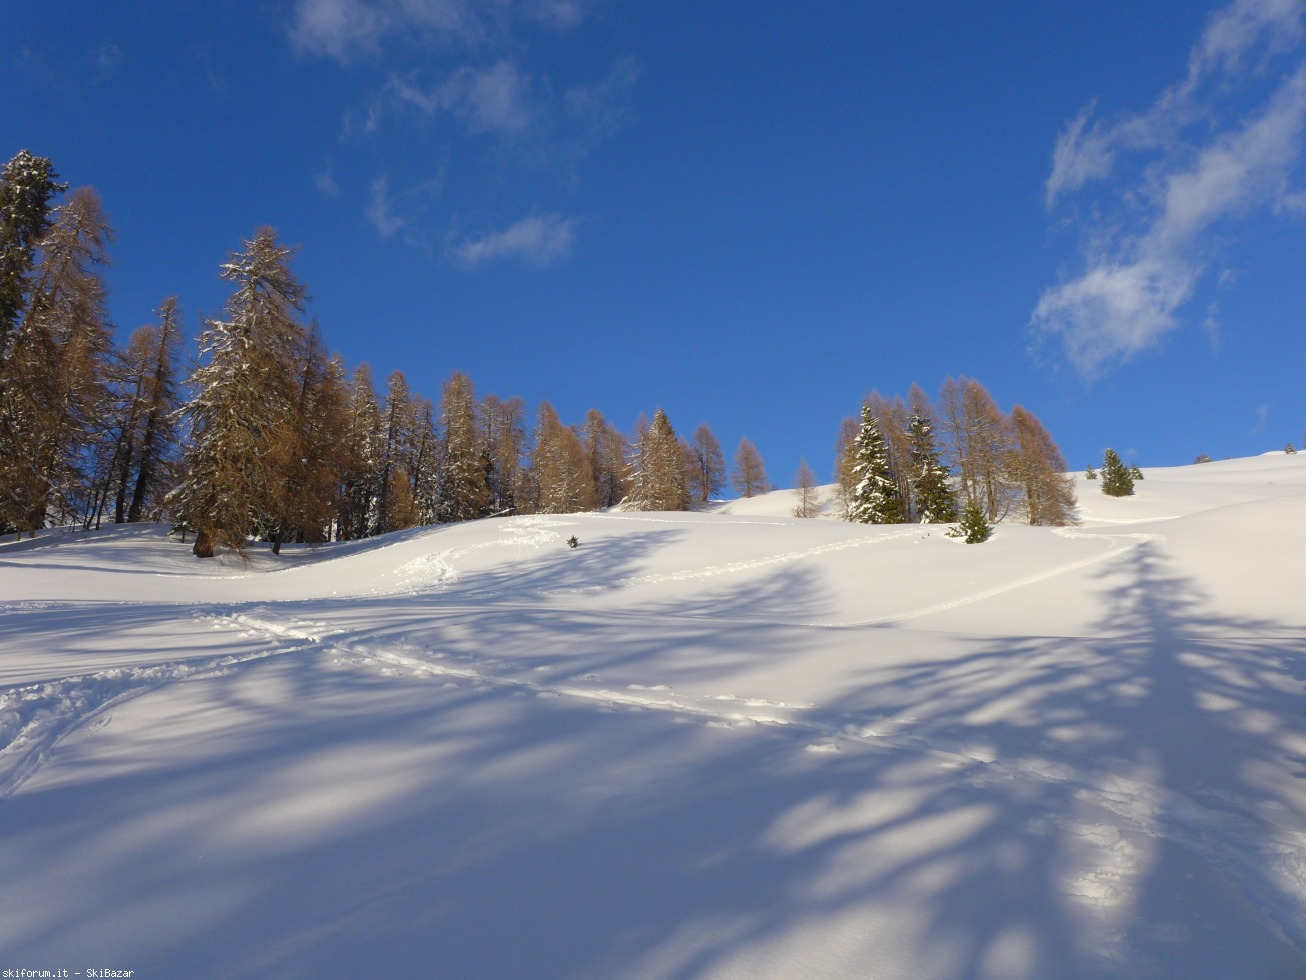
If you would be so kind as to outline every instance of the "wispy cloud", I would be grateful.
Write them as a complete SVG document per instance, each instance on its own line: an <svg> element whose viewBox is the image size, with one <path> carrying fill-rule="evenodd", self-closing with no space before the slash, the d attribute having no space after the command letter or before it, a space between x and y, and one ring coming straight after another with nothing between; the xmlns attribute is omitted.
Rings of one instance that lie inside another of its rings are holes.
<svg viewBox="0 0 1306 980"><path fill-rule="evenodd" d="M422 44L458 42L465 44L508 33L516 22L540 23L558 30L570 29L585 19L593 0L296 0L290 34L295 47L306 53L346 62L354 58L378 53L387 40L400 37Z"/></svg>
<svg viewBox="0 0 1306 980"><path fill-rule="evenodd" d="M116 74L124 60L123 52L117 44L110 42L105 42L98 46L92 54L91 60L100 80L105 80Z"/></svg>
<svg viewBox="0 0 1306 980"><path fill-rule="evenodd" d="M329 197L339 197L340 189L329 164L313 173L313 181L318 190Z"/></svg>
<svg viewBox="0 0 1306 980"><path fill-rule="evenodd" d="M535 265L548 265L569 253L574 240L573 219L557 214L526 217L503 230L464 240L450 246L449 253L462 265L473 268L492 261L517 258Z"/></svg>
<svg viewBox="0 0 1306 980"><path fill-rule="evenodd" d="M1049 207L1095 183L1104 183L1104 199L1095 202L1099 221L1083 230L1083 272L1043 293L1032 316L1032 325L1039 338L1059 338L1072 365L1089 377L1149 347L1178 325L1177 311L1189 301L1210 260L1208 238L1215 223L1256 213L1294 213L1302 196L1290 186L1302 156L1303 123L1306 119L1306 64L1301 57L1303 0L1239 0L1214 15L1190 55L1186 77L1166 90L1147 111L1108 122L1093 118L1097 107L1090 105L1066 126L1056 144L1046 190ZM1291 53L1288 73L1264 91L1270 60ZM1124 157L1144 164L1120 177Z"/></svg>
<svg viewBox="0 0 1306 980"><path fill-rule="evenodd" d="M472 133L494 133L507 141L518 139L530 132L543 114L541 106L534 97L530 78L507 60L477 69L465 66L456 70L442 83L431 89L424 89L410 78L392 74L386 88L399 99L427 114L448 112L463 122Z"/></svg>
<svg viewBox="0 0 1306 980"><path fill-rule="evenodd" d="M399 235L406 241L415 244L425 244L425 237L420 233L421 220L430 205L440 193L441 181L436 177L392 193L387 175L380 175L373 180L369 188L368 202L364 210L365 217L382 238L390 238Z"/></svg>

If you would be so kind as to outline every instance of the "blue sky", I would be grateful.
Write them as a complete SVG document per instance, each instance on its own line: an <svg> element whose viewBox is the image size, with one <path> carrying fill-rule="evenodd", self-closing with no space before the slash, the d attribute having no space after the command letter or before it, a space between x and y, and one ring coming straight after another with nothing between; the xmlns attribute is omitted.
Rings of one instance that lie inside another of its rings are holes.
<svg viewBox="0 0 1306 980"><path fill-rule="evenodd" d="M148 321L162 298L177 293L192 332L226 300L218 264L264 223L302 249L295 261L329 345L383 377L402 368L414 389L433 399L453 369L470 374L479 392L551 401L569 423L595 406L623 430L660 405L683 436L705 420L730 456L742 435L758 444L773 482L787 487L802 455L828 480L837 428L871 390L904 394L915 381L933 396L946 375L977 376L1005 409L1020 403L1041 417L1076 470L1112 446L1146 466L1300 446L1306 430L1306 189L1302 159L1306 58L1302 0L909 4L753 2L623 3L616 0L235 0L205 4L50 0L13 6L0 42L0 157L24 148L51 158L64 180L97 187L116 228L111 313L123 332Z"/></svg>

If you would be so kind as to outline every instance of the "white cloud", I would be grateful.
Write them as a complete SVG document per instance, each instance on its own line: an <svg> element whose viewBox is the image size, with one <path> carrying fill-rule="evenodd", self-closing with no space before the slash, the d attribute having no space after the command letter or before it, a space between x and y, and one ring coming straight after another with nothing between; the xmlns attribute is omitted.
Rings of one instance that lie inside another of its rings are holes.
<svg viewBox="0 0 1306 980"><path fill-rule="evenodd" d="M363 0L299 0L295 8L294 25L291 30L291 38L296 47L314 55L330 57L343 61L355 53L370 52L377 50L381 36L390 28L391 20L383 10Z"/></svg>
<svg viewBox="0 0 1306 980"><path fill-rule="evenodd" d="M1110 181L1123 154L1151 155L1137 176L1106 186L1105 217L1097 227L1084 229L1084 272L1043 293L1030 321L1038 336L1060 338L1070 362L1089 377L1149 347L1178 325L1178 310L1189 301L1210 259L1210 230L1215 223L1256 213L1295 212L1301 196L1290 185L1302 156L1303 125L1306 121L1306 63L1301 63L1249 112L1241 102L1234 122L1222 121L1221 100L1264 84L1258 71L1237 75L1252 53L1280 52L1301 41L1302 0L1239 0L1211 18L1201 40L1192 51L1187 78L1167 90L1146 112L1111 123L1091 122L1092 105L1070 122L1057 140L1046 190L1049 204L1092 183ZM1206 93L1202 83L1217 73L1221 82Z"/></svg>
<svg viewBox="0 0 1306 980"><path fill-rule="evenodd" d="M473 267L492 261L519 257L535 265L546 265L566 255L574 242L573 220L558 214L525 217L503 231L489 233L477 238L466 239L450 248L451 255L464 266Z"/></svg>
<svg viewBox="0 0 1306 980"><path fill-rule="evenodd" d="M473 133L493 133L509 141L522 137L533 129L543 112L532 96L530 79L508 61L500 61L485 68L477 69L463 67L452 73L443 83L431 90L425 90L408 79L398 76L391 77L386 87L401 100L428 114L445 111L462 121Z"/></svg>

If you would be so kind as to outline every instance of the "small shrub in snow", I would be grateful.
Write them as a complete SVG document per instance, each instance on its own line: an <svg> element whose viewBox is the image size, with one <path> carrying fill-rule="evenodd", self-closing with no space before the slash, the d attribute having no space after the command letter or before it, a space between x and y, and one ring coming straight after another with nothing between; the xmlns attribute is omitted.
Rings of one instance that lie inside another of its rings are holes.
<svg viewBox="0 0 1306 980"><path fill-rule="evenodd" d="M1088 480L1094 480L1098 479L1098 474L1094 468L1090 463L1085 472L1085 478Z"/></svg>
<svg viewBox="0 0 1306 980"><path fill-rule="evenodd" d="M1133 493L1133 479L1118 455L1113 449L1108 448L1105 452L1102 470L1102 492L1107 495L1118 497L1128 496Z"/></svg>
<svg viewBox="0 0 1306 980"><path fill-rule="evenodd" d="M982 507L974 500L967 502L964 508L957 528L946 533L953 537L962 537L967 544L984 542L990 537L992 529Z"/></svg>
<svg viewBox="0 0 1306 980"><path fill-rule="evenodd" d="M574 535L568 538L566 542L569 548L573 549L577 548L579 543L577 537Z"/></svg>

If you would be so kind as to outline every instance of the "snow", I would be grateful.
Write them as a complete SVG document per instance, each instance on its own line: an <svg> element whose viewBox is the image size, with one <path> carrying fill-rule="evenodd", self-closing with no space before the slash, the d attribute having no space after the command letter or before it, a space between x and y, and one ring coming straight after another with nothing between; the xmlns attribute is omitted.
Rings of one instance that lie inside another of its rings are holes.
<svg viewBox="0 0 1306 980"><path fill-rule="evenodd" d="M785 490L698 514L582 514L485 520L240 561L200 562L163 528L134 526L0 544L0 942L5 968L131 968L137 976L760 977L997 978L1306 976L1306 628L1299 591L1306 544L1306 453L1146 470L1132 497L1112 499L1080 476L1081 526L1059 529L999 525L991 542L969 547L931 526L874 527L791 517L795 497Z"/></svg>

